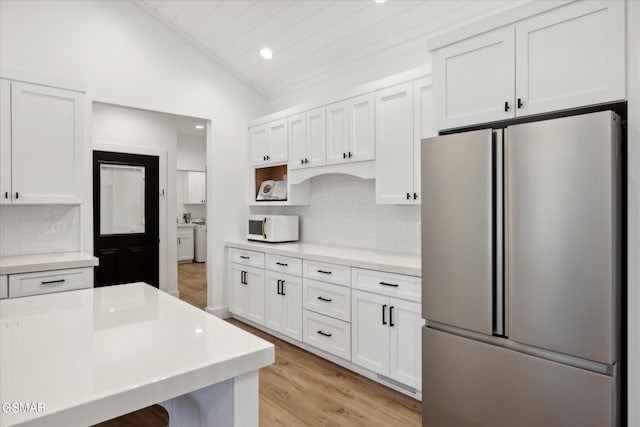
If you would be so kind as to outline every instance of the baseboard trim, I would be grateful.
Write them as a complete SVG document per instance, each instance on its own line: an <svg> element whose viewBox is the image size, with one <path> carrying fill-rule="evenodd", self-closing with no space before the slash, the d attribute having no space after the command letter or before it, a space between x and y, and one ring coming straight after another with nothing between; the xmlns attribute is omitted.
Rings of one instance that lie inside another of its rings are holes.
<svg viewBox="0 0 640 427"><path fill-rule="evenodd" d="M208 306L205 309L205 311L213 315L222 319L226 319L231 317L231 315L227 306L213 308Z"/></svg>
<svg viewBox="0 0 640 427"><path fill-rule="evenodd" d="M178 290L173 291L167 292L171 295L177 298L180 298L180 294Z"/></svg>
<svg viewBox="0 0 640 427"><path fill-rule="evenodd" d="M419 401L422 401L422 392L414 389L405 385L400 385L395 380L387 381L385 377L355 364L350 361L341 358L305 343L292 338L242 317L235 314L230 314L229 317L233 318L249 325L309 352L354 372L367 378Z"/></svg>

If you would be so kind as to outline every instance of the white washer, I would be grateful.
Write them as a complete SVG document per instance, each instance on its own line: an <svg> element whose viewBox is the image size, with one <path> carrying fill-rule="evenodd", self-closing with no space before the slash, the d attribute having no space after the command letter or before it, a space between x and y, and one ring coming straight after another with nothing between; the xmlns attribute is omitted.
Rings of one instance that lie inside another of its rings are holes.
<svg viewBox="0 0 640 427"><path fill-rule="evenodd" d="M194 256L196 262L206 262L207 244L207 231L206 224L200 222L192 221L195 225L195 258Z"/></svg>

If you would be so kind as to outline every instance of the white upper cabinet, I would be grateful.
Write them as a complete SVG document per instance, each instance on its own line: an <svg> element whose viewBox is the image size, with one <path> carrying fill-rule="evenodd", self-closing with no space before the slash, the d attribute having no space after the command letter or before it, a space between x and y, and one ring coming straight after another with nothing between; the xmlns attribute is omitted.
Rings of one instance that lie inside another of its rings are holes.
<svg viewBox="0 0 640 427"><path fill-rule="evenodd" d="M376 159L376 203L381 204L420 204L420 139L434 135L431 78L424 78L412 82L392 87L376 93L375 121Z"/></svg>
<svg viewBox="0 0 640 427"><path fill-rule="evenodd" d="M206 172L188 171L186 174L186 198L184 203L191 204L201 204L206 203Z"/></svg>
<svg viewBox="0 0 640 427"><path fill-rule="evenodd" d="M549 10L511 25L454 43L435 50L433 55L437 125L438 129L447 129L620 100L625 99L625 3L621 1L580 1Z"/></svg>
<svg viewBox="0 0 640 427"><path fill-rule="evenodd" d="M326 123L325 108L320 108L315 110L288 117L288 129L290 142L289 151L289 169L297 169L324 165L326 162Z"/></svg>
<svg viewBox="0 0 640 427"><path fill-rule="evenodd" d="M252 165L257 166L265 166L287 162L288 156L287 123L286 118L250 128L250 140Z"/></svg>
<svg viewBox="0 0 640 427"><path fill-rule="evenodd" d="M372 160L375 158L375 113L374 94L372 93L327 106L327 164L338 164L348 162Z"/></svg>
<svg viewBox="0 0 640 427"><path fill-rule="evenodd" d="M527 115L625 99L625 7L623 1L597 1L593 2L580 2L548 12L520 22L515 26L516 76L516 115Z"/></svg>
<svg viewBox="0 0 640 427"><path fill-rule="evenodd" d="M514 66L514 27L507 27L483 34L440 49L433 53L433 74L435 85L435 96L438 128L452 128L477 123L481 123L506 119L514 117L514 87L515 83Z"/></svg>
<svg viewBox="0 0 640 427"><path fill-rule="evenodd" d="M84 113L83 94L79 92L3 80L1 86L1 116L0 181L2 203L51 204L77 204L82 202L84 127Z"/></svg>

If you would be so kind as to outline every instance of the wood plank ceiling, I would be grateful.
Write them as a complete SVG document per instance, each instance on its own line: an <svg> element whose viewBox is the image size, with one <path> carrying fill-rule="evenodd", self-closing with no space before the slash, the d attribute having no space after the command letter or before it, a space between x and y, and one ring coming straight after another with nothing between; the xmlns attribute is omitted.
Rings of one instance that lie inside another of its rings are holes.
<svg viewBox="0 0 640 427"><path fill-rule="evenodd" d="M399 52L422 55L427 64L426 39L459 26L511 8L526 1L485 0L426 0L391 0L381 3L370 0L136 0L136 3L214 60L239 77L267 99L272 100L286 92L321 84L345 74L354 72L365 63L369 66L391 60ZM262 47L269 47L273 52L273 59L265 60L258 54Z"/></svg>

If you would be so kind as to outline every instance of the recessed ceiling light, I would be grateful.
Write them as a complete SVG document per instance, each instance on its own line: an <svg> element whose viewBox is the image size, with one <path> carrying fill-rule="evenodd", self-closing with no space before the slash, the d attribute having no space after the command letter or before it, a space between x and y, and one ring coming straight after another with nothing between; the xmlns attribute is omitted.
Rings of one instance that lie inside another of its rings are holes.
<svg viewBox="0 0 640 427"><path fill-rule="evenodd" d="M198 129L204 129L204 126L202 125L195 125L195 128Z"/></svg>
<svg viewBox="0 0 640 427"><path fill-rule="evenodd" d="M260 54L263 58L267 59L271 59L273 56L272 51L268 48L264 48L260 50Z"/></svg>
<svg viewBox="0 0 640 427"><path fill-rule="evenodd" d="M387 0L374 0L375 3L380 3L378 4L386 3Z"/></svg>

